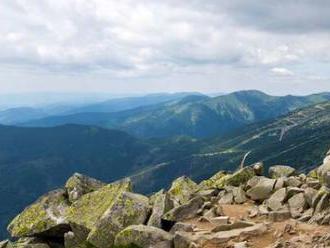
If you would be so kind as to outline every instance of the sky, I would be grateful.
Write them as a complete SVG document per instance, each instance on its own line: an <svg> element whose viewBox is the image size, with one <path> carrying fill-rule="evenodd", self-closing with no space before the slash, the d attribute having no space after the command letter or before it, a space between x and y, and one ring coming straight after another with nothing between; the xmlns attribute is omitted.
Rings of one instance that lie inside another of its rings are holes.
<svg viewBox="0 0 330 248"><path fill-rule="evenodd" d="M270 0L266 1L252 0L119 0L0 0L0 93L46 92L108 92L112 94L122 94L187 91L197 91L205 93L220 92L230 92L238 90L255 89L278 95L293 94L306 94L323 91L330 91L330 0Z"/></svg>

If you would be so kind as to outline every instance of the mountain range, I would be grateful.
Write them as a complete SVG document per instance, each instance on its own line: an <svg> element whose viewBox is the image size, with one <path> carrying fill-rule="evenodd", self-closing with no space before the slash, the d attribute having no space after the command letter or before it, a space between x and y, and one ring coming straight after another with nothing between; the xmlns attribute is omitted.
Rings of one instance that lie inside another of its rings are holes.
<svg viewBox="0 0 330 248"><path fill-rule="evenodd" d="M323 156L329 148L330 128L330 101L322 101L327 98L327 94L308 96L308 100L295 97L280 98L267 96L266 98L279 103L267 105L249 105L254 111L254 116L260 116L261 122L254 122L223 133L220 137L215 136L199 139L195 137L183 135L143 139L135 137L123 131L96 126L86 126L75 124L68 124L51 127L24 127L0 126L0 180L2 184L0 191L0 198L7 203L0 206L0 233L5 237L5 226L10 219L38 196L63 184L66 178L76 171L109 182L128 176L132 177L137 192L150 193L168 185L175 178L182 175L187 175L197 181L201 180L210 176L221 169L234 170L238 167L246 153L251 152L246 160L246 164L251 164L258 161L264 161L266 169L269 164L288 164L302 171L308 170L320 164ZM146 107L113 113L117 114L149 111L156 111L173 106L185 106L190 109L192 105L203 105L220 99L199 95L195 95L160 103ZM248 98L259 99L266 96L257 92L232 93L223 100ZM321 102L308 107L297 109L299 104L306 105L314 102ZM274 114L273 109L284 109L282 113L280 110L275 118L270 119ZM204 124L204 130L209 128L209 118ZM242 107L237 107L239 111L230 113L247 113L242 111ZM289 107L295 110L285 114ZM225 105L224 109L228 110L231 105ZM163 121L157 117L155 120Z"/></svg>
<svg viewBox="0 0 330 248"><path fill-rule="evenodd" d="M305 96L292 96L290 95L281 97L268 95L259 91L242 91L215 97L210 97L203 95L190 95L173 100L138 107L122 111L121 108L108 108L111 112L96 112L96 108L105 111L107 107L94 106L85 108L82 112L67 115L53 116L30 121L25 123L20 124L24 126L37 127L49 127L67 124L74 124L93 125L108 128L121 130L140 138L165 138L180 135L184 135L198 138L222 136L229 132L249 124L271 119L285 114L296 109L324 101L330 100L330 93L324 93ZM91 112L84 112L87 110Z"/></svg>

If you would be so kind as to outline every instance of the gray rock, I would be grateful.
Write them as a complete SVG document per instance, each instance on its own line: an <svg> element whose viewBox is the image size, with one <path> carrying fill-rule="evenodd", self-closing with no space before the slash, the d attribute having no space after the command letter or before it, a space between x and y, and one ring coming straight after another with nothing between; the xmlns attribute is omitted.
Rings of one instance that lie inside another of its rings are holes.
<svg viewBox="0 0 330 248"><path fill-rule="evenodd" d="M306 209L307 205L307 203L304 196L304 193L300 193L295 195L288 200L288 203L291 215L293 218L297 218L301 217L301 213Z"/></svg>
<svg viewBox="0 0 330 248"><path fill-rule="evenodd" d="M90 177L77 173L76 172L73 176L68 179L65 185L65 188L67 192L69 199L70 202L73 202L80 198L83 195L94 191L106 185L106 184L100 181Z"/></svg>
<svg viewBox="0 0 330 248"><path fill-rule="evenodd" d="M193 231L195 227L193 224L190 224L181 222L177 222L171 229L170 232L171 234L175 234L175 233L180 231L185 232L193 232Z"/></svg>
<svg viewBox="0 0 330 248"><path fill-rule="evenodd" d="M268 216L269 220L273 222L278 222L286 220L291 218L291 214L289 210L287 208L286 210L282 210L274 211L270 212Z"/></svg>
<svg viewBox="0 0 330 248"><path fill-rule="evenodd" d="M299 193L304 193L304 189L299 188L295 187L288 187L287 190L287 197L286 201L287 200L293 196Z"/></svg>
<svg viewBox="0 0 330 248"><path fill-rule="evenodd" d="M159 228L162 228L161 221L162 216L166 213L172 209L173 209L174 205L173 201L171 200L169 195L165 192L162 192L162 191L153 196L153 206L151 215L148 221L147 225L152 226Z"/></svg>
<svg viewBox="0 0 330 248"><path fill-rule="evenodd" d="M37 235L42 236L56 236L54 237L62 236L69 230L69 226L65 216L69 206L66 196L66 192L60 189L51 192L41 197L34 203L28 207L11 222L8 227L8 230L12 237L23 237Z"/></svg>
<svg viewBox="0 0 330 248"><path fill-rule="evenodd" d="M115 246L122 247L128 247L131 245L135 245L139 247L148 248L173 248L173 235L170 234L160 229L151 226L137 225L132 225L121 231L116 237L115 242Z"/></svg>
<svg viewBox="0 0 330 248"><path fill-rule="evenodd" d="M203 214L204 217L209 219L210 218L216 217L217 216L215 212L215 208L211 208L211 209L205 211Z"/></svg>
<svg viewBox="0 0 330 248"><path fill-rule="evenodd" d="M209 219L211 223L217 226L222 225L228 224L229 222L229 217L227 216L221 216L212 218Z"/></svg>
<svg viewBox="0 0 330 248"><path fill-rule="evenodd" d="M255 225L256 224L252 222L242 221L237 221L233 223L229 224L227 219L227 223L220 224L211 230L211 232L218 232L227 231L235 229L239 229L249 227L251 227Z"/></svg>
<svg viewBox="0 0 330 248"><path fill-rule="evenodd" d="M248 180L246 184L246 188L249 189L256 186L261 180L266 179L267 179L266 177L262 176L255 176L253 177L249 180Z"/></svg>
<svg viewBox="0 0 330 248"><path fill-rule="evenodd" d="M285 188L281 188L271 195L271 197L267 200L267 204L266 202L268 208L274 211L276 211L282 208L283 208L283 204L287 196L287 189Z"/></svg>
<svg viewBox="0 0 330 248"><path fill-rule="evenodd" d="M247 241L243 241L245 242L235 243L233 246L233 248L248 248L248 246Z"/></svg>
<svg viewBox="0 0 330 248"><path fill-rule="evenodd" d="M18 240L14 242L8 242L6 246L6 248L50 248L50 246L46 243L40 239L32 237L28 237L24 238L21 238ZM55 248L55 246L53 247Z"/></svg>
<svg viewBox="0 0 330 248"><path fill-rule="evenodd" d="M198 211L202 206L204 202L204 201L203 197L199 196L197 196L185 204L177 207L171 210L165 214L162 218L163 220L176 222L181 221L192 218L196 216Z"/></svg>
<svg viewBox="0 0 330 248"><path fill-rule="evenodd" d="M189 178L185 176L178 178L174 181L173 182L168 192L168 193L173 200L178 204L176 205L181 205L186 203L191 199L193 194L198 190L198 185L193 181Z"/></svg>
<svg viewBox="0 0 330 248"><path fill-rule="evenodd" d="M0 248L6 248L9 241L10 240L3 240L5 241L1 241L0 244Z"/></svg>
<svg viewBox="0 0 330 248"><path fill-rule="evenodd" d="M245 191L244 191L242 186L240 186L236 188L233 191L234 200L237 204L241 204L247 201L247 199Z"/></svg>
<svg viewBox="0 0 330 248"><path fill-rule="evenodd" d="M302 222L306 222L310 220L312 218L314 210L311 208L307 210L306 210L298 220Z"/></svg>
<svg viewBox="0 0 330 248"><path fill-rule="evenodd" d="M218 202L221 205L225 205L232 204L234 200L234 197L233 192L230 192L226 193L222 196Z"/></svg>
<svg viewBox="0 0 330 248"><path fill-rule="evenodd" d="M313 188L309 187L308 186L305 190L304 188L304 195L307 203L309 207L310 207L314 206L312 205L314 196L316 195L318 191Z"/></svg>
<svg viewBox="0 0 330 248"><path fill-rule="evenodd" d="M314 214L320 213L322 211L328 208L329 206L329 204L330 194L326 193L322 195L320 199L317 203L314 210Z"/></svg>
<svg viewBox="0 0 330 248"><path fill-rule="evenodd" d="M277 178L284 177L288 177L294 175L296 171L295 169L289 166L281 165L277 165L269 168L269 173L270 177L275 179Z"/></svg>
<svg viewBox="0 0 330 248"><path fill-rule="evenodd" d="M264 173L264 166L263 162L259 162L253 165L252 166L252 167L254 171L257 176L262 176Z"/></svg>
<svg viewBox="0 0 330 248"><path fill-rule="evenodd" d="M306 182L308 187L318 190L320 189L322 185L321 184L319 180L311 178L308 178Z"/></svg>
<svg viewBox="0 0 330 248"><path fill-rule="evenodd" d="M277 179L275 184L274 189L275 191L284 187L285 185L285 178L283 177L281 177Z"/></svg>
<svg viewBox="0 0 330 248"><path fill-rule="evenodd" d="M264 200L270 197L271 194L273 190L276 180L272 179L262 179L253 187L247 191L247 195L253 200Z"/></svg>
<svg viewBox="0 0 330 248"><path fill-rule="evenodd" d="M197 247L195 241L197 241L197 239L189 233L185 232L176 232L174 236L173 243L174 241L174 248L190 248Z"/></svg>
<svg viewBox="0 0 330 248"><path fill-rule="evenodd" d="M300 181L298 177L290 177L286 179L285 182L285 186L290 187L300 187L302 184L302 182Z"/></svg>
<svg viewBox="0 0 330 248"><path fill-rule="evenodd" d="M95 226L89 234L87 240L91 244L99 248L111 248L114 242L116 235L122 230L127 227L131 225L136 225L145 223L149 214L149 199L145 196L132 193L128 192L125 192L118 196L114 203L103 215L97 222Z"/></svg>

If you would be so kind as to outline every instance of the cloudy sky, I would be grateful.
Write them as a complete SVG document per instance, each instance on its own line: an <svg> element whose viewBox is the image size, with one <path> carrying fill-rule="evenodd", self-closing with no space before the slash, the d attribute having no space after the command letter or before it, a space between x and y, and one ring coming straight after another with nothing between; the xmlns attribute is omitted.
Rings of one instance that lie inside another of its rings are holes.
<svg viewBox="0 0 330 248"><path fill-rule="evenodd" d="M36 91L43 92L92 92L130 93L176 91L226 92L243 89L258 89L275 94L303 94L322 91L330 91L330 0L248 0L119 0L0 0L0 93Z"/></svg>

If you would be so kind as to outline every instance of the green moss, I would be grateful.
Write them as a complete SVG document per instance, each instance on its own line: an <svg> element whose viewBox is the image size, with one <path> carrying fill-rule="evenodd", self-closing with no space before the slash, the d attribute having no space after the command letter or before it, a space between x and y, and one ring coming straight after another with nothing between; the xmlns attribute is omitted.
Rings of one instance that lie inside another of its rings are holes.
<svg viewBox="0 0 330 248"><path fill-rule="evenodd" d="M191 194L195 192L198 188L198 185L189 178L187 177L181 177L177 179L172 183L171 187L168 192L170 196L178 202L178 203L183 204L187 202L190 198Z"/></svg>
<svg viewBox="0 0 330 248"><path fill-rule="evenodd" d="M219 171L219 172L215 174L215 175L208 179L203 181L199 184L199 187L202 189L217 188L217 185L220 179L221 180L225 175L226 177L226 173L223 171Z"/></svg>
<svg viewBox="0 0 330 248"><path fill-rule="evenodd" d="M224 188L224 187L229 185L238 187L239 186L242 184L244 184L254 176L255 176L254 170L250 167L244 167L244 168L239 170L233 174L224 175L218 180L213 184L218 188Z"/></svg>
<svg viewBox="0 0 330 248"><path fill-rule="evenodd" d="M115 183L107 185L94 192L84 195L71 206L68 211L67 216L68 221L85 227L88 229L92 229L98 219L100 219L106 210L111 207L111 206L118 195L125 191L131 191L131 181L123 181L121 182Z"/></svg>
<svg viewBox="0 0 330 248"><path fill-rule="evenodd" d="M62 219L63 221L63 216L68 205L63 191L59 190L60 191L54 191L38 199L39 200L27 208L12 221L8 226L8 230L13 237L18 237L29 236L43 232L44 232L58 224L56 218Z"/></svg>

